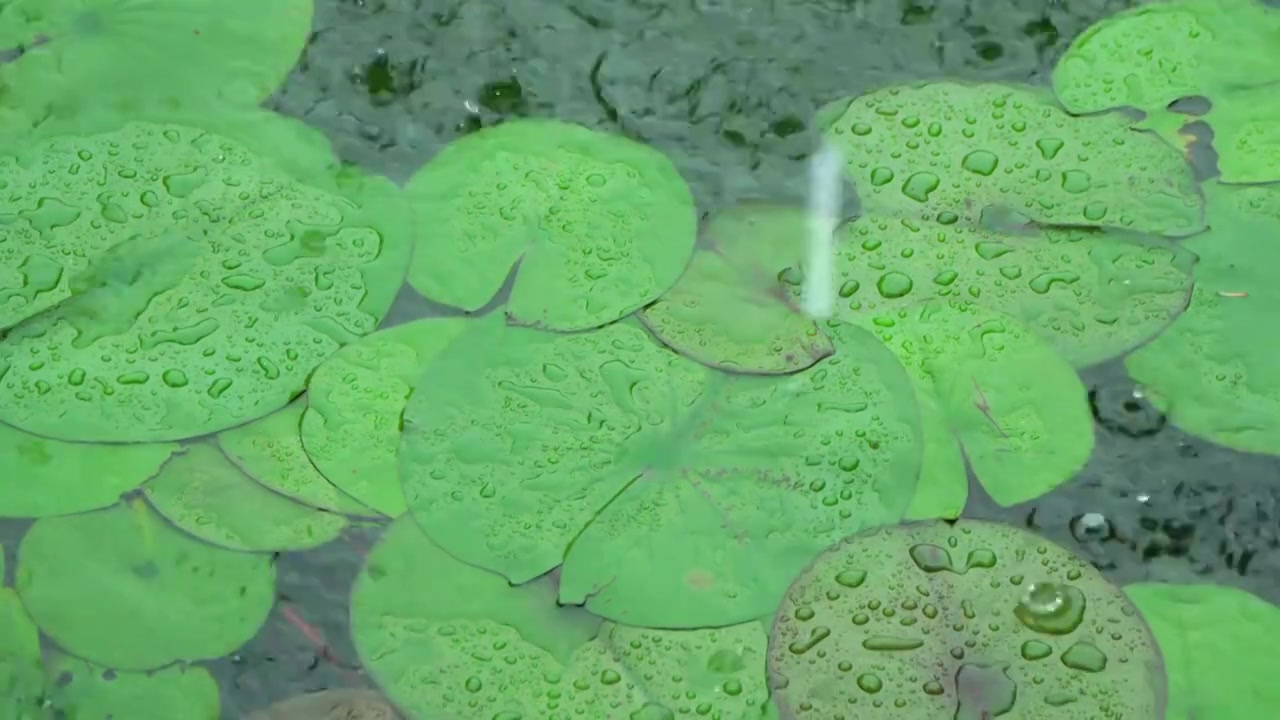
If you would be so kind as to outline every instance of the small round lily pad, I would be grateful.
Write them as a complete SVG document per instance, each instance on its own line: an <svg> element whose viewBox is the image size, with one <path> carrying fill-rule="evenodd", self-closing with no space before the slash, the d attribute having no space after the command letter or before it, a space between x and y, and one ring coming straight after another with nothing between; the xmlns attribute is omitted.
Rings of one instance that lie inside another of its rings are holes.
<svg viewBox="0 0 1280 720"><path fill-rule="evenodd" d="M703 231L704 243L677 284L653 304L642 310L637 316L658 339L681 354L708 365L730 371L766 374L785 374L806 369L835 351L829 340L783 290L777 275L800 262L807 217L803 209L783 206L745 205L716 214Z"/></svg>
<svg viewBox="0 0 1280 720"><path fill-rule="evenodd" d="M340 350L319 366L309 381L306 410L300 425L301 441L314 466L342 490L385 515L394 518L405 512L404 492L400 484L397 457L400 440L400 421L408 399L430 361L467 327L466 319L431 317L378 331Z"/></svg>
<svg viewBox="0 0 1280 720"><path fill-rule="evenodd" d="M1280 365L1275 361L1280 348L1274 333L1268 332L1280 310L1280 288L1275 278L1276 240L1280 235L1280 185L1233 186L1210 182L1203 188L1209 200L1210 231L1186 241L1187 248L1200 256L1196 286L1188 308L1166 332L1125 358L1130 375L1143 386L1148 396L1181 430L1245 452L1280 454Z"/></svg>
<svg viewBox="0 0 1280 720"><path fill-rule="evenodd" d="M0 457L8 458L8 470L0 474L0 517L45 517L83 512L103 508L118 502L122 495L136 488L151 478L179 447L176 443L113 445L63 442L39 437L8 426L0 425Z"/></svg>
<svg viewBox="0 0 1280 720"><path fill-rule="evenodd" d="M401 279L378 264L384 241L375 221L350 200L297 182L225 138L181 126L130 123L121 130L89 137L55 137L15 156L0 157L0 175L21 191L11 201L14 220L2 226L10 252L0 252L0 326L11 325L0 352L0 419L30 432L64 440L125 442L174 440L215 432L278 410L301 392L311 371L335 349L375 329L390 295L373 287Z"/></svg>
<svg viewBox="0 0 1280 720"><path fill-rule="evenodd" d="M212 675L204 668L179 664L146 673L111 670L72 657L58 656L49 665L50 689L46 701L57 717L99 719L129 718L133 720L172 720L179 718L194 720L218 720L220 716L219 687Z"/></svg>
<svg viewBox="0 0 1280 720"><path fill-rule="evenodd" d="M1033 717L1049 720L1103 717L1162 718L1167 690L1159 648L1134 604L1087 562L1029 532L1003 524L960 520L956 524L936 521L873 529L847 539L819 556L791 587L777 613L768 653L770 685L782 717L791 720L872 720L876 718L936 718Z"/></svg>
<svg viewBox="0 0 1280 720"><path fill-rule="evenodd" d="M1169 678L1168 718L1222 718L1226 720L1247 720L1269 716L1280 703L1280 687L1274 681L1280 669L1274 649L1274 638L1280 637L1280 607L1234 586L1137 583L1123 588L1150 626L1164 657Z"/></svg>
<svg viewBox="0 0 1280 720"><path fill-rule="evenodd" d="M721 373L668 351L632 320L587 333L553 334L507 325L496 315L476 320L426 370L405 411L400 472L409 509L431 539L454 556L523 584L563 563L559 598L612 620L637 626L686 628L728 625L763 616L775 607L787 584L815 553L838 538L868 526L901 519L913 495L919 464L919 425L909 379L895 358L868 332L850 326L840 337L835 354L804 372L782 377Z"/></svg>
<svg viewBox="0 0 1280 720"><path fill-rule="evenodd" d="M125 670L150 670L180 660L189 661L220 657L237 649L257 632L269 613L275 598L275 572L270 555L235 552L214 547L185 535L165 522L139 498L131 502L88 513L37 520L25 535L19 549L14 585L24 605L41 630L69 652L100 665Z"/></svg>
<svg viewBox="0 0 1280 720"><path fill-rule="evenodd" d="M36 118L52 115L70 115L108 103L124 107L133 100L149 98L179 99L197 94L240 105L255 105L275 91L291 70L309 37L313 8L311 0L275 0L265 4L250 0L187 0L177 3L158 3L147 0L11 0L0 9L0 49L23 47L23 54L0 67L0 85L5 87L4 105Z"/></svg>
<svg viewBox="0 0 1280 720"><path fill-rule="evenodd" d="M1120 114L1075 117L1062 110L1048 93L1028 87L950 82L934 82L890 87L828 105L820 115L826 139L844 155L865 212L947 223L957 219L975 222L987 206L1010 207L1040 223L1074 226L1106 226L1180 237L1203 229L1202 204L1191 169L1180 151L1153 134L1134 132L1129 119Z"/></svg>
<svg viewBox="0 0 1280 720"><path fill-rule="evenodd" d="M371 517L379 514L362 504L331 483L312 463L303 446L300 427L308 401L303 398L270 415L218 434L217 442L222 451L244 474L271 490L313 508L350 515Z"/></svg>
<svg viewBox="0 0 1280 720"><path fill-rule="evenodd" d="M650 303L678 280L697 242L697 216L691 192L670 160L658 151L631 140L556 120L516 119L463 137L450 143L410 180L405 191L422 213L423 227L407 279L418 292L434 301L472 312L488 304L516 268L506 311L514 323L562 331L589 329L615 321Z"/></svg>
<svg viewBox="0 0 1280 720"><path fill-rule="evenodd" d="M301 550L319 546L336 538L349 524L344 516L315 509L293 501L262 486L247 476L213 443L203 442L189 446L185 453L170 460L157 476L144 486L144 493L155 509L179 528L204 541L233 550L252 551Z"/></svg>
<svg viewBox="0 0 1280 720"><path fill-rule="evenodd" d="M513 588L502 576L462 563L428 541L408 516L395 520L367 558L351 595L352 637L365 667L390 698L411 717L576 719L617 717L643 720L678 717L760 718L768 697L764 681L765 627L758 621L716 630L664 631L611 625L577 607L557 606L554 574Z"/></svg>

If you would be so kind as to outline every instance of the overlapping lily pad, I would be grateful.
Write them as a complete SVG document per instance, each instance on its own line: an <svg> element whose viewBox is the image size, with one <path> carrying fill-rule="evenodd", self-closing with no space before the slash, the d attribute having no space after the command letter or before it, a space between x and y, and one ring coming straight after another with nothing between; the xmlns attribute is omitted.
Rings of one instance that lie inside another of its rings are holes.
<svg viewBox="0 0 1280 720"><path fill-rule="evenodd" d="M35 716L44 699L45 683L38 629L30 619L15 592L4 584L4 548L0 545L0 717L22 719Z"/></svg>
<svg viewBox="0 0 1280 720"><path fill-rule="evenodd" d="M267 616L274 601L274 568L270 555L242 553L216 548L187 536L170 526L140 499L95 512L37 520L27 532L19 548L14 586L28 613L43 632L72 654L109 668L148 671L178 661L221 657L251 639Z"/></svg>
<svg viewBox="0 0 1280 720"><path fill-rule="evenodd" d="M681 280L657 302L638 313L640 319L658 339L682 354L710 366L740 372L780 375L805 369L835 352L832 343L778 285L777 271L798 265L807 215L799 208L748 205L729 209L714 216L704 231L705 247L698 250Z"/></svg>
<svg viewBox="0 0 1280 720"><path fill-rule="evenodd" d="M489 303L516 267L507 313L516 324L568 331L597 327L625 316L654 300L678 280L695 246L697 217L691 193L672 163L658 151L625 138L551 120L516 120L483 130L450 143L411 179L405 190L421 212L422 231L408 276L410 285L430 299L473 312Z"/></svg>
<svg viewBox="0 0 1280 720"><path fill-rule="evenodd" d="M1201 256L1196 286L1189 308L1166 332L1125 359L1131 376L1147 389L1148 395L1182 430L1243 451L1280 454L1280 366L1275 361L1280 348L1276 334L1267 331L1280 311L1280 290L1274 271L1280 226L1280 185L1238 186L1207 183L1211 230L1186 242L1187 247Z"/></svg>
<svg viewBox="0 0 1280 720"><path fill-rule="evenodd" d="M8 426L0 425L0 456L8 459L8 469L0 474L0 517L46 517L95 510L117 503L122 495L136 488L151 478L180 447L174 443L115 445L64 442L36 436Z"/></svg>
<svg viewBox="0 0 1280 720"><path fill-rule="evenodd" d="M45 700L54 717L77 718L129 718L139 720L172 720L176 718L189 718L193 720L218 720L220 713L219 687L209 671L197 666L174 665L148 673L117 671L97 666L75 658L59 655L47 667L50 691Z"/></svg>
<svg viewBox="0 0 1280 720"><path fill-rule="evenodd" d="M970 467L992 499L1004 507L1031 500L1071 478L1087 461L1093 449L1093 427L1086 390L1076 373L1047 343L1009 316L975 303L931 301L906 309L874 316L869 324L906 367L921 400L927 442L917 496L910 517L954 517L957 496L968 491L965 467L954 450L957 440Z"/></svg>
<svg viewBox="0 0 1280 720"><path fill-rule="evenodd" d="M308 400L301 399L266 417L217 434L217 443L223 454L246 475L267 488L312 508L350 515L372 517L379 514L362 504L333 484L313 465L304 448L300 430Z"/></svg>
<svg viewBox="0 0 1280 720"><path fill-rule="evenodd" d="M1008 214L990 210L976 223L945 224L874 215L864 216L838 229L834 261L839 315L851 317L890 315L900 308L932 299L975 303L1017 319L1077 367L1091 365L1121 355L1165 329L1189 301L1196 258L1185 246L1130 232L1098 229L1041 228L1016 222Z"/></svg>
<svg viewBox="0 0 1280 720"><path fill-rule="evenodd" d="M1174 101L1187 96L1207 95L1211 99L1221 90L1280 81L1280 64L1266 60L1277 56L1276 38L1280 36L1280 14L1256 0L1174 0L1140 5L1108 17L1074 39L1052 74L1054 91L1065 107L1073 113L1091 113L1127 105L1151 113L1162 113Z"/></svg>
<svg viewBox="0 0 1280 720"><path fill-rule="evenodd" d="M310 379L305 412L300 427L302 444L317 469L339 488L388 517L397 517L407 510L397 464L401 418L410 395L432 358L468 327L466 319L436 318L421 320L382 330L341 349L319 366Z"/></svg>
<svg viewBox="0 0 1280 720"><path fill-rule="evenodd" d="M1029 532L1001 524L963 520L953 524L938 521L871 530L848 539L821 555L791 588L778 612L768 650L770 684L784 719L869 720L876 718L976 718L1005 716L1071 720L1082 717L1163 717L1167 689L1159 649L1134 605L1087 562Z"/></svg>
<svg viewBox="0 0 1280 720"><path fill-rule="evenodd" d="M723 374L669 352L632 321L583 334L558 335L507 326L499 315L478 320L427 368L407 407L399 465L410 510L432 540L454 556L522 583L562 565L560 597L612 620L649 627L706 627L742 622L769 613L789 581L819 549L856 530L901 518L913 496L920 450L918 420L906 374L887 350L865 331L844 326L833 356L801 373L778 377Z"/></svg>
<svg viewBox="0 0 1280 720"><path fill-rule="evenodd" d="M228 140L189 128L132 123L121 130L90 137L61 137L0 160L0 177L22 189L13 199L13 221L3 225L11 251L0 256L7 336L0 350L0 418L33 433L69 440L150 441L177 439L220 430L268 414L301 392L309 372L337 348L373 330L391 300L379 284L400 282L405 254L385 244L378 220L347 199L298 183Z"/></svg>
<svg viewBox="0 0 1280 720"><path fill-rule="evenodd" d="M1168 675L1169 692L1167 718L1189 719L1206 717L1241 720L1268 716L1280 702L1280 687L1272 681L1280 669L1271 639L1280 636L1280 610L1272 603L1235 587L1216 585L1180 585L1146 582L1125 586L1125 592L1147 621L1164 657Z"/></svg>
<svg viewBox="0 0 1280 720"><path fill-rule="evenodd" d="M183 454L170 460L155 478L149 481L144 488L145 495L157 511L175 525L195 537L218 546L240 551L268 551L301 550L319 546L334 539L349 523L344 516L315 509L289 499L262 486L246 475L213 443L203 442L188 446Z"/></svg>
<svg viewBox="0 0 1280 720"><path fill-rule="evenodd" d="M1255 0L1174 0L1140 6L1107 18L1074 40L1054 70L1054 90L1065 106L1074 112L1092 112L1120 106L1137 107L1148 115L1138 127L1155 129L1175 144L1186 145L1189 137L1178 132L1195 119L1174 114L1172 103L1190 96L1207 98L1212 108L1199 120L1211 127L1222 182L1251 183L1280 181L1280 33L1280 12Z"/></svg>
<svg viewBox="0 0 1280 720"><path fill-rule="evenodd" d="M33 121L55 115L68 116L110 104L124 108L141 99L179 100L196 96L252 107L275 91L292 69L310 33L313 4L310 0L274 0L266 4L250 0L185 0L181 2L156 2L149 0L13 0L0 7L0 49L21 48L24 52L11 62L0 63L0 106L19 111Z"/></svg>
<svg viewBox="0 0 1280 720"><path fill-rule="evenodd" d="M556 578L548 575L515 588L499 575L461 563L427 540L408 516L395 521L369 555L351 596L352 634L365 667L392 700L413 717L535 717L550 720L621 717L645 720L678 717L760 718L768 699L764 678L765 629L758 621L715 630L667 631L612 625L579 608L556 605Z"/></svg>
<svg viewBox="0 0 1280 720"><path fill-rule="evenodd" d="M1018 86L937 82L887 88L827 105L820 116L825 138L844 154L865 212L947 223L958 221L975 223L989 206L1008 207L1040 223L1071 226L1108 226L1172 236L1186 236L1203 228L1202 203L1183 155L1154 134L1134 132L1127 117L1119 114L1074 117L1061 110L1046 91Z"/></svg>

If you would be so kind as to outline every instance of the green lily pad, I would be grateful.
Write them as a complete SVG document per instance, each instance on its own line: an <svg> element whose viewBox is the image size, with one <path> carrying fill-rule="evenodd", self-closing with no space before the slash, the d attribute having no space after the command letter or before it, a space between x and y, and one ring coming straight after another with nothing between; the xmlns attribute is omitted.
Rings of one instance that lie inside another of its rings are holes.
<svg viewBox="0 0 1280 720"><path fill-rule="evenodd" d="M777 613L768 653L771 690L783 716L800 720L872 720L876 718L956 718L1033 717L1045 720L1112 717L1163 718L1166 689L1158 646L1132 603L1089 563L1027 531L1002 524L961 520L957 523L928 522L871 530L846 540L822 554L792 586Z"/></svg>
<svg viewBox="0 0 1280 720"><path fill-rule="evenodd" d="M410 180L405 189L412 203L425 209L424 226L408 275L408 282L426 298L473 312L489 303L518 264L506 312L514 323L564 331L588 329L617 320L650 303L677 281L695 246L698 219L691 193L672 163L658 151L625 138L558 121L528 119L511 121L462 137L446 146Z"/></svg>
<svg viewBox="0 0 1280 720"><path fill-rule="evenodd" d="M49 676L55 679L47 700L60 717L110 720L114 718L128 718L132 720L220 720L219 687L206 668L176 665L145 673L108 670L75 658L60 656L49 665Z"/></svg>
<svg viewBox="0 0 1280 720"><path fill-rule="evenodd" d="M358 167L342 162L335 156L331 143L323 133L301 121L262 108L229 106L202 96L174 103L157 101L132 103L127 111L95 107L70 117L46 118L35 128L20 128L8 137L0 136L0 146L23 147L33 142L65 135L86 136L121 132L134 122L199 129L191 141L197 145L210 140L199 136L206 134L232 140L260 162L269 162L297 181L340 197L345 203L343 214L347 225L363 223L375 229L380 238L377 258L360 266L367 293L359 305L367 313L381 319L386 315L402 284L408 268L413 232L407 201L398 186L386 178L362 172Z"/></svg>
<svg viewBox="0 0 1280 720"><path fill-rule="evenodd" d="M915 495L904 518L908 520L943 519L956 519L962 514L968 498L968 472L962 447L952 430L950 422L938 399L923 379L917 376L916 381L917 398L921 419L923 451Z"/></svg>
<svg viewBox="0 0 1280 720"><path fill-rule="evenodd" d="M407 511L396 458L400 441L400 423L408 399L431 359L468 327L468 321L454 318L431 318L381 330L339 350L317 368L309 381L306 410L300 424L301 441L314 466L339 488L385 515L395 518Z"/></svg>
<svg viewBox="0 0 1280 720"><path fill-rule="evenodd" d="M38 631L12 589L0 585L0 718L12 718L16 720L39 719L46 686ZM3 546L0 546L0 582L4 577Z"/></svg>
<svg viewBox="0 0 1280 720"><path fill-rule="evenodd" d="M826 138L842 152L866 212L944 223L966 220L975 224L985 207L1011 207L1036 222L1063 226L1106 226L1183 237L1203 228L1202 205L1192 174L1181 153L1156 135L1132 131L1129 119L1119 114L1079 117L1068 115L1043 91L1015 86L937 82L887 88L829 105L820 115Z"/></svg>
<svg viewBox="0 0 1280 720"><path fill-rule="evenodd" d="M933 301L914 308L875 316L870 324L906 367L924 404L932 406L922 414L934 417L927 430L940 433L944 425L959 442L970 467L993 500L1005 507L1034 499L1073 477L1088 461L1094 445L1093 421L1086 389L1074 369L1041 340L1013 318L975 304ZM926 455L918 496L945 491L946 495L914 501L912 511L950 508L967 481L963 466L955 462L949 445Z"/></svg>
<svg viewBox="0 0 1280 720"><path fill-rule="evenodd" d="M932 299L973 302L1016 318L1048 342L1060 354L1076 366L1087 366L1119 356L1164 330L1186 305L1191 292L1195 256L1180 245L1121 231L1003 226L1001 213L990 211L979 224L943 224L867 215L837 230L837 251L834 259L838 316L864 322L867 317L892 313L897 309ZM791 287L791 295L798 296L799 286Z"/></svg>
<svg viewBox="0 0 1280 720"><path fill-rule="evenodd" d="M0 226L11 252L0 254L0 295L6 302L0 325L11 325L0 352L0 419L32 433L66 440L123 442L175 440L214 432L269 414L300 393L311 370L338 347L374 330L391 293L373 287L400 279L379 262L384 248L377 221L347 199L293 181L267 163L260 163L232 141L188 128L132 123L120 131L86 138L51 139L14 157L0 157L0 175L21 191L12 198L14 211Z"/></svg>
<svg viewBox="0 0 1280 720"><path fill-rule="evenodd" d="M177 531L140 500L89 513L36 520L19 546L15 589L38 627L67 651L99 665L126 670L147 670L182 661L215 658L228 654L253 637L269 613L275 598L275 572L270 555L242 553L216 548Z"/></svg>
<svg viewBox="0 0 1280 720"><path fill-rule="evenodd" d="M344 516L318 510L293 501L262 486L246 475L212 443L200 443L189 446L184 454L171 459L155 478L144 485L144 493L155 509L177 527L206 542L233 550L252 551L277 551L310 549L326 543L337 537L349 524Z"/></svg>
<svg viewBox="0 0 1280 720"><path fill-rule="evenodd" d="M1280 63L1274 62L1280 37L1280 13L1254 0L1173 0L1144 4L1107 17L1075 38L1054 69L1052 86L1061 103L1073 113L1091 113L1123 106L1135 107L1153 115L1164 114L1170 103L1187 96L1208 96L1212 101L1220 90L1280 81Z"/></svg>
<svg viewBox="0 0 1280 720"><path fill-rule="evenodd" d="M1140 583L1126 586L1125 591L1146 620L1163 653L1169 679L1168 709L1162 717L1174 720L1209 718L1216 720L1249 720L1270 716L1280 704L1280 687L1273 681L1280 669L1274 650L1274 638L1280 637L1280 610L1273 604L1239 589L1226 586Z"/></svg>
<svg viewBox="0 0 1280 720"><path fill-rule="evenodd" d="M758 717L768 697L764 684L765 629L758 621L719 630L664 631L614 626L578 608L556 605L555 577L547 576L514 588L502 576L462 563L431 543L409 517L394 521L368 556L351 595L352 636L365 668L391 699L413 717L523 717L568 720L584 718Z"/></svg>
<svg viewBox="0 0 1280 720"><path fill-rule="evenodd" d="M1274 267L1280 228L1280 185L1236 186L1207 183L1204 189L1209 201L1210 230L1184 244L1200 256L1195 290L1188 308L1167 331L1126 358L1126 366L1132 377L1146 389L1148 396L1181 430L1245 452L1280 454L1280 366L1275 362L1280 349L1276 334L1267 331L1280 311L1280 286L1276 282Z"/></svg>
<svg viewBox="0 0 1280 720"><path fill-rule="evenodd" d="M138 487L151 478L180 447L173 443L122 445L104 445L64 442L40 437L0 424L0 456L8 459L8 470L0 474L0 517L47 517L95 510L117 503L122 495Z"/></svg>
<svg viewBox="0 0 1280 720"><path fill-rule="evenodd" d="M791 579L819 549L860 528L900 519L912 499L919 462L919 426L908 379L891 354L866 332L850 326L836 344L836 354L802 373L782 377L724 374L667 351L634 322L618 323L590 333L563 335L509 327L497 316L478 320L428 367L406 408L399 466L409 509L431 539L457 558L523 583L563 563L559 598L617 622L648 627L710 627L742 622L768 614Z"/></svg>
<svg viewBox="0 0 1280 720"><path fill-rule="evenodd" d="M157 3L146 0L12 0L0 8L0 48L24 47L25 52L12 62L0 64L0 104L31 116L70 115L107 104L125 107L133 100L152 98L181 98L199 95L242 106L255 105L275 91L291 71L310 34L313 5L309 0L275 0L269 4L250 0L186 0L180 3Z"/></svg>
<svg viewBox="0 0 1280 720"><path fill-rule="evenodd" d="M803 209L767 206L741 206L715 215L704 232L707 246L697 251L684 275L671 290L637 316L660 341L683 355L713 367L740 372L767 374L786 374L806 369L835 352L829 340L779 287L776 273L799 262L807 217Z"/></svg>
<svg viewBox="0 0 1280 720"><path fill-rule="evenodd" d="M1218 155L1219 181L1227 183L1263 183L1280 181L1280 83L1261 87L1215 93L1212 109L1201 119L1213 130L1213 146ZM1276 61L1280 63L1280 49L1275 52Z"/></svg>
<svg viewBox="0 0 1280 720"><path fill-rule="evenodd" d="M227 458L247 476L269 489L312 508L356 516L375 517L378 513L362 504L331 483L314 465L304 450L300 428L307 405L307 399L301 399L268 416L218 434L217 443Z"/></svg>

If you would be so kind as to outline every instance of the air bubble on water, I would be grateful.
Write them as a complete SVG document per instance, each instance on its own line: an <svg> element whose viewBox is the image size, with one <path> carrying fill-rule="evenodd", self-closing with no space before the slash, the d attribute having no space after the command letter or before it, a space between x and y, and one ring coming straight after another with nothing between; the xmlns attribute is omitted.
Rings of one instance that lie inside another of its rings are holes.
<svg viewBox="0 0 1280 720"><path fill-rule="evenodd" d="M1082 543L1093 542L1105 539L1110 536L1112 530L1110 521L1101 513L1095 512L1089 512L1077 516L1071 520L1070 525L1071 534L1077 541Z"/></svg>

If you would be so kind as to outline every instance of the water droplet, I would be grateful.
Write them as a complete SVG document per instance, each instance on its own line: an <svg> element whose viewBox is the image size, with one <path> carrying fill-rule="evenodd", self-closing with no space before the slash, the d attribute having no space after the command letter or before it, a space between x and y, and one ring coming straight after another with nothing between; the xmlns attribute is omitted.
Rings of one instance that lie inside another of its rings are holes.
<svg viewBox="0 0 1280 720"><path fill-rule="evenodd" d="M1054 138L1043 138L1035 142L1036 146L1044 160L1053 160L1064 145L1064 141Z"/></svg>
<svg viewBox="0 0 1280 720"><path fill-rule="evenodd" d="M897 272L888 272L881 276L877 283L877 289L884 298L891 299L901 298L909 294L913 287L913 283L910 277L903 273Z"/></svg>
<svg viewBox="0 0 1280 720"><path fill-rule="evenodd" d="M1035 661L1043 659L1053 654L1053 648L1048 644L1038 640L1028 640L1023 643L1021 647L1021 654L1024 659L1031 661Z"/></svg>
<svg viewBox="0 0 1280 720"><path fill-rule="evenodd" d="M848 280L843 282L838 289L838 295L842 298L848 298L854 296L860 287L860 283L855 280Z"/></svg>
<svg viewBox="0 0 1280 720"><path fill-rule="evenodd" d="M909 198L922 203L928 201L930 194L940 186L940 177L930 172L917 172L908 177L902 187L902 193Z"/></svg>
<svg viewBox="0 0 1280 720"><path fill-rule="evenodd" d="M615 671L607 668L600 673L600 680L603 685L614 685L621 681L621 675Z"/></svg>
<svg viewBox="0 0 1280 720"><path fill-rule="evenodd" d="M865 582L867 575L866 571L856 570L846 570L838 573L835 577L835 582L840 585L847 588L855 588L859 587Z"/></svg>
<svg viewBox="0 0 1280 720"><path fill-rule="evenodd" d="M872 694L880 692L883 688L883 681L877 675L870 673L865 673L858 676L856 680L858 687L867 693Z"/></svg>
<svg viewBox="0 0 1280 720"><path fill-rule="evenodd" d="M870 174L870 181L873 186L882 186L892 182L895 176L894 172L890 168L884 167L875 167Z"/></svg>
<svg viewBox="0 0 1280 720"><path fill-rule="evenodd" d="M985 176L990 176L996 169L998 165L998 157L993 153L983 150L977 150L969 153L964 157L961 164L963 168L973 173Z"/></svg>
<svg viewBox="0 0 1280 720"><path fill-rule="evenodd" d="M1030 584L1014 609L1015 616L1027 627L1038 632L1057 635L1069 633L1077 627L1083 620L1086 602L1084 595L1074 586L1049 582Z"/></svg>
<svg viewBox="0 0 1280 720"><path fill-rule="evenodd" d="M1078 170L1069 170L1062 173L1061 187L1066 192L1074 194L1079 194L1088 191L1091 187L1091 176L1086 172Z"/></svg>
<svg viewBox="0 0 1280 720"><path fill-rule="evenodd" d="M1067 667L1077 670L1096 673L1105 670L1108 658L1104 652L1094 645L1083 641L1073 644L1062 656L1061 661Z"/></svg>
<svg viewBox="0 0 1280 720"><path fill-rule="evenodd" d="M872 131L872 127L865 123L854 123L850 129L853 134L859 136L864 136L869 135Z"/></svg>

